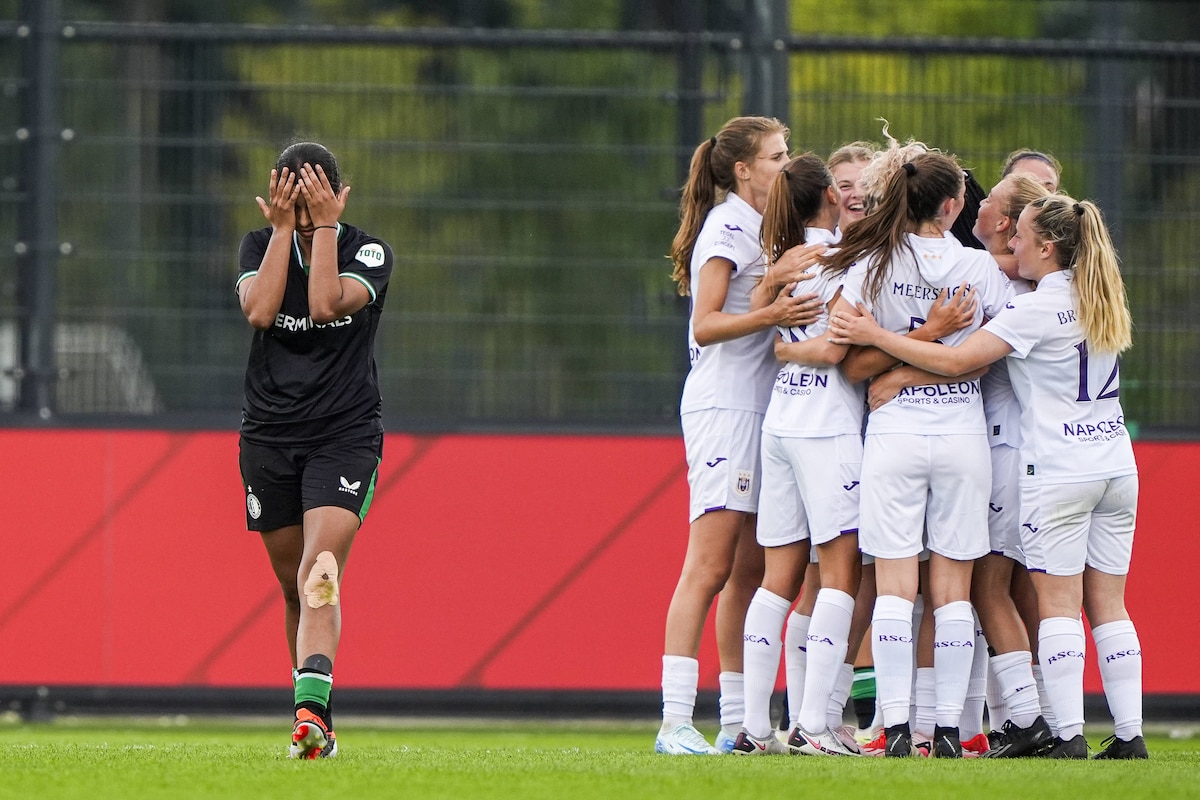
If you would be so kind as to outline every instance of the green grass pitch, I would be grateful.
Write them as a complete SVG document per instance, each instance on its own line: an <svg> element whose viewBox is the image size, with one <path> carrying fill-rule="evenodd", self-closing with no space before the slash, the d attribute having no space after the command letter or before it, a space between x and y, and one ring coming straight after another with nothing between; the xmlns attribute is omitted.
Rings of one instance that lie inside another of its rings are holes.
<svg viewBox="0 0 1200 800"><path fill-rule="evenodd" d="M113 798L218 798L260 800L371 800L396 798L518 798L522 800L580 798L696 800L700 798L837 798L841 800L967 800L971 798L1058 798L1076 800L1200 797L1200 730L1197 726L1155 727L1147 737L1152 759L1142 762L960 761L814 758L810 757L666 757L651 753L656 723L501 723L484 719L433 723L346 719L338 721L340 756L329 761L299 762L285 758L289 730L284 722L207 719L62 719L49 724L0 723L0 798L84 798L94 800ZM1089 742L1097 750L1104 732L1088 729Z"/></svg>

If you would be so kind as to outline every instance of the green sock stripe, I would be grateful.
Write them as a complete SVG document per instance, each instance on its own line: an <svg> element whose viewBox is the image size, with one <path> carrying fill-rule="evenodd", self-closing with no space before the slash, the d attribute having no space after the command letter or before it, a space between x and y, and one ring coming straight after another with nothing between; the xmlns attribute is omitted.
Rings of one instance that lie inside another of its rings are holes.
<svg viewBox="0 0 1200 800"><path fill-rule="evenodd" d="M864 699L876 697L876 683L874 669L864 670L860 672L856 670L851 689L851 699Z"/></svg>
<svg viewBox="0 0 1200 800"><path fill-rule="evenodd" d="M320 704L323 708L328 706L332 683L332 676L313 673L301 673L296 681L294 695L296 705L305 702L314 702Z"/></svg>
<svg viewBox="0 0 1200 800"><path fill-rule="evenodd" d="M359 516L360 524L364 522L372 502L378 474L378 464L382 462L379 458L377 462L377 467L373 474L365 495L364 501L360 509Z"/></svg>

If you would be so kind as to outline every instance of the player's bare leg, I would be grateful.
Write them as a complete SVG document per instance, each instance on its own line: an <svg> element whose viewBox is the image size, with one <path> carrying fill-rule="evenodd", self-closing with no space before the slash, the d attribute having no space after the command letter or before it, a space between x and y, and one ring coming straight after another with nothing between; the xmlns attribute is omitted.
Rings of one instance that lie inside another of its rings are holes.
<svg viewBox="0 0 1200 800"><path fill-rule="evenodd" d="M344 508L330 506L312 509L304 514L304 546L295 580L300 601L300 616L297 630L296 653L299 665L296 686L296 715L291 753L294 757L311 758L336 755L336 742L330 708L332 677L341 631L341 583L344 579L346 560L360 521L358 515Z"/></svg>
<svg viewBox="0 0 1200 800"><path fill-rule="evenodd" d="M698 678L698 653L705 622L713 601L729 579L746 516L741 512L723 509L705 513L691 523L686 555L679 579L668 609L665 628L663 678L663 725L656 743L656 752L710 754L717 753L694 728L692 721Z"/></svg>

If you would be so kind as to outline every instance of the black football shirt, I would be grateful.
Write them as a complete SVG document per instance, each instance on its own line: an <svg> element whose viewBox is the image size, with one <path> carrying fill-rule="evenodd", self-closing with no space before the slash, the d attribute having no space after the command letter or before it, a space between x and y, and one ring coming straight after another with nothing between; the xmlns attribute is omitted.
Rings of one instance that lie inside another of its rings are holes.
<svg viewBox="0 0 1200 800"><path fill-rule="evenodd" d="M393 266L393 250L384 242L342 222L337 231L338 276L359 281L370 291L371 301L355 313L322 325L314 324L308 312L308 269L294 234L284 296L273 326L254 333L245 378L245 395L241 432L245 440L263 444L292 445L330 441L350 431L382 431L380 390L373 348ZM272 233L269 227L247 233L240 244L238 284L257 273Z"/></svg>

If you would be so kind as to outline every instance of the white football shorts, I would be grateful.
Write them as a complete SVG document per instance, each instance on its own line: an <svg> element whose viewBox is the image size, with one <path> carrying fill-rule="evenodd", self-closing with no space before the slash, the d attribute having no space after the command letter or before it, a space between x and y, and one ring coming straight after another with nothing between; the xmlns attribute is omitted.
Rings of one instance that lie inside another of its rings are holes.
<svg viewBox="0 0 1200 800"><path fill-rule="evenodd" d="M756 540L764 547L776 547L808 539L815 545L824 544L843 534L856 533L858 528L862 442L858 434L811 438L781 437L764 433L762 444L762 484Z"/></svg>
<svg viewBox="0 0 1200 800"><path fill-rule="evenodd" d="M991 485L991 466L987 438L981 430L980 434L928 435L893 433L867 435L864 448L860 516L860 547L877 558L896 559L921 555L923 547L953 560L973 560L989 552L987 506Z"/></svg>
<svg viewBox="0 0 1200 800"><path fill-rule="evenodd" d="M1021 536L1028 569L1058 576L1073 576L1084 572L1085 565L1110 575L1125 575L1129 571L1135 527L1139 483L1137 474L1110 479L1068 484L1026 485L1021 486Z"/></svg>
<svg viewBox="0 0 1200 800"><path fill-rule="evenodd" d="M757 514L761 472L760 459L763 414L748 411L725 409L707 409L681 414L690 492L689 523L708 512L725 509Z"/></svg>
<svg viewBox="0 0 1200 800"><path fill-rule="evenodd" d="M1002 443L990 447L992 474L992 487L989 503L988 526L991 552L1004 556L1024 565L1025 557L1020 542L1020 494L1019 485L1020 453L1018 448Z"/></svg>

